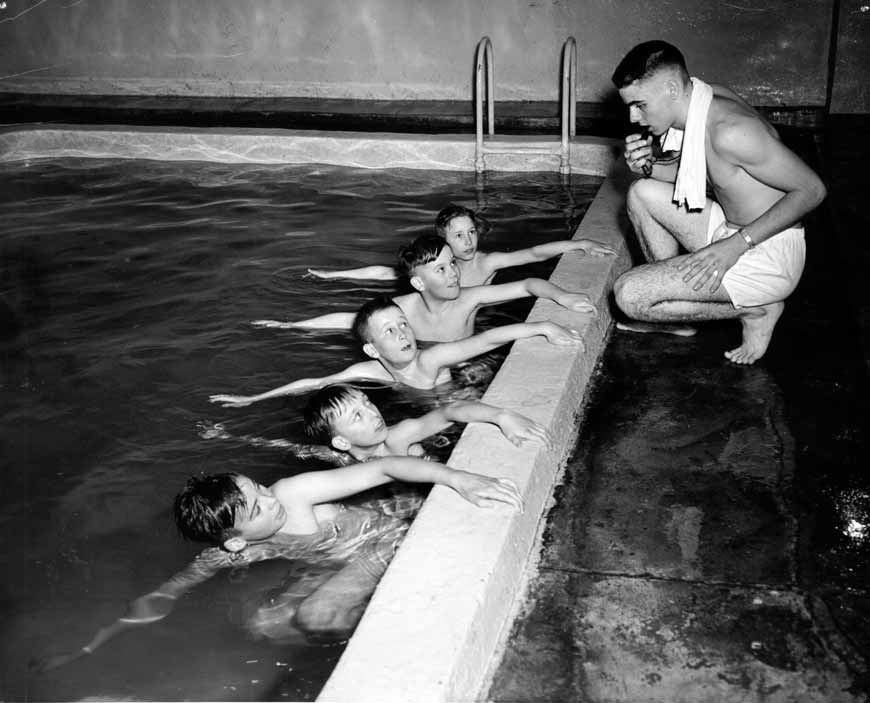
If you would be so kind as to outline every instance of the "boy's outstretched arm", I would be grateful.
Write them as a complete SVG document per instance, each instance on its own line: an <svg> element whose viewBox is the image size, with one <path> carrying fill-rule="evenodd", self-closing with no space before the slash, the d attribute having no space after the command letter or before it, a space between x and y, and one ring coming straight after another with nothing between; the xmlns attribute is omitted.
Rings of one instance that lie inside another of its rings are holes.
<svg viewBox="0 0 870 703"><path fill-rule="evenodd" d="M582 293L573 293L542 279L534 278L527 278L519 281L502 284L478 286L462 290L463 300L477 307L496 304L520 298L532 296L551 300L565 308L578 312L598 312L587 295Z"/></svg>
<svg viewBox="0 0 870 703"><path fill-rule="evenodd" d="M616 254L615 250L603 243L588 239L579 239L575 240L561 240L547 243L511 252L492 252L486 254L488 266L493 270L542 261L573 251L581 251L585 254L597 256L608 256Z"/></svg>
<svg viewBox="0 0 870 703"><path fill-rule="evenodd" d="M496 425L510 442L517 446L527 441L540 441L549 445L549 437L545 428L539 424L519 413L509 410L474 401L457 401L445 407L448 416L455 422L469 423L474 422L486 422Z"/></svg>
<svg viewBox="0 0 870 703"><path fill-rule="evenodd" d="M229 395L225 394L211 395L208 399L214 403L218 403L225 407L243 407L267 399L289 395L295 395L324 387L333 383L365 380L387 382L395 381L378 361L368 361L354 364L340 372L319 378L304 378L260 394L249 396Z"/></svg>
<svg viewBox="0 0 870 703"><path fill-rule="evenodd" d="M334 279L345 278L350 279L383 280L390 281L398 279L398 275L395 269L388 266L375 265L352 269L340 270L310 269L307 270L310 275L317 278L328 279Z"/></svg>
<svg viewBox="0 0 870 703"><path fill-rule="evenodd" d="M541 441L548 444L548 436L545 428L519 413L474 401L456 401L433 410L418 418L407 419L390 428L391 443L397 441L409 445L423 440L453 423L462 423L481 422L497 425L507 439L517 446L526 441Z"/></svg>
<svg viewBox="0 0 870 703"><path fill-rule="evenodd" d="M503 345L521 339L537 336L544 336L552 344L564 346L578 344L583 347L582 338L578 332L549 321L527 323L519 323L492 328L476 335L454 342L439 343L420 351L418 358L420 366L435 377L440 369L450 367L479 355L486 353Z"/></svg>
<svg viewBox="0 0 870 703"><path fill-rule="evenodd" d="M326 462L336 466L345 466L352 460L346 452L340 452L325 445L301 443L282 438L270 438L247 434L234 435L228 431L222 423L211 423L200 421L197 425L199 437L203 439L213 439L232 440L259 448L272 449L291 454L295 457L302 460L314 459Z"/></svg>
<svg viewBox="0 0 870 703"><path fill-rule="evenodd" d="M207 580L226 565L217 560L209 558L204 551L196 560L155 590L131 602L126 614L107 626L99 629L91 640L79 649L46 658L31 664L31 669L38 671L46 671L57 668L90 654L105 643L124 631L159 621L169 614L180 597L197 585Z"/></svg>
<svg viewBox="0 0 870 703"><path fill-rule="evenodd" d="M260 328L294 329L351 329L353 322L356 313L331 313L299 321L255 320L251 322L252 326Z"/></svg>
<svg viewBox="0 0 870 703"><path fill-rule="evenodd" d="M280 481L273 486L274 493L283 502L312 507L317 504L341 500L373 487L395 480L424 483L436 483L450 487L467 500L481 508L495 502L503 502L522 510L522 501L515 483L509 479L488 477L478 474L454 469L442 464L413 457L384 457L342 468L300 474Z"/></svg>

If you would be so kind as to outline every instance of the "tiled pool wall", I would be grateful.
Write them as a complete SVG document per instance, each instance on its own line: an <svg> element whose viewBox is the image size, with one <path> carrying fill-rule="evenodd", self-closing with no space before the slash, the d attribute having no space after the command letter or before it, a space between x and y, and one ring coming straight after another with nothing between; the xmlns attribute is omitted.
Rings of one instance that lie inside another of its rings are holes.
<svg viewBox="0 0 870 703"><path fill-rule="evenodd" d="M444 487L434 488L375 593L360 624L318 699L324 701L468 701L480 697L491 665L527 583L546 509L578 431L587 385L603 349L611 323L608 300L614 278L630 265L620 218L624 197L625 174L617 164L618 143L602 138L578 137L571 143L571 171L606 178L574 236L599 240L616 248L619 256L599 258L570 253L562 256L549 280L566 288L587 293L599 309L598 317L570 312L549 301L537 300L528 320L549 319L582 332L584 347L556 347L539 338L518 340L484 396L486 402L519 411L546 426L552 437L550 446L513 446L493 427L473 424L465 429L448 462L457 468L513 478L521 488L525 507L522 513L501 506L487 511L475 508ZM199 160L244 163L320 163L352 167L474 170L474 136L373 134L231 129L214 130L54 126L0 129L0 161L19 161L49 156ZM501 154L487 157L487 169L509 171L558 171L559 156Z"/></svg>

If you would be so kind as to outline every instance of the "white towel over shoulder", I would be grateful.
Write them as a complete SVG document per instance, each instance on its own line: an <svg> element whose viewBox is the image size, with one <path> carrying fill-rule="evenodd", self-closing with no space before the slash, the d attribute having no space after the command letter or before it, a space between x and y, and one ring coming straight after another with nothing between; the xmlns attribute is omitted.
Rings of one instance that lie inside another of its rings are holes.
<svg viewBox="0 0 870 703"><path fill-rule="evenodd" d="M689 210L703 209L706 202L706 168L705 139L707 115L713 96L713 90L709 85L697 78L692 77L693 89L686 120L685 131L673 128L669 129L662 145L662 151L674 151L681 150L679 165L674 186L673 201L679 205L684 205Z"/></svg>

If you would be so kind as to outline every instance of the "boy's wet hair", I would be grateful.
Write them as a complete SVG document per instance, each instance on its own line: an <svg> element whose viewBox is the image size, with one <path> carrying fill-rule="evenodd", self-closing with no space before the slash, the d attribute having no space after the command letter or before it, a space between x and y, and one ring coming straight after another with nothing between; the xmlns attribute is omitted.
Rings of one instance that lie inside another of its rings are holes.
<svg viewBox="0 0 870 703"><path fill-rule="evenodd" d="M323 388L312 394L304 410L304 433L313 440L326 444L330 443L335 434L334 423L337 416L348 402L363 394L360 390L345 384L335 384Z"/></svg>
<svg viewBox="0 0 870 703"><path fill-rule="evenodd" d="M391 297L384 295L380 295L367 302L360 308L355 317L351 329L352 333L359 342L364 345L371 341L371 336L369 332L369 323L371 316L378 312L392 307L401 309Z"/></svg>
<svg viewBox="0 0 870 703"><path fill-rule="evenodd" d="M185 487L176 497L174 503L174 512L176 524L179 531L187 540L220 543L224 540L227 531L234 528L237 510L244 506L244 496L236 483L237 473L221 473L217 474L192 476Z"/></svg>
<svg viewBox="0 0 870 703"><path fill-rule="evenodd" d="M635 81L647 78L662 68L668 67L680 69L685 81L689 77L684 57L678 48L667 42L659 40L654 40L638 44L629 51L616 68L612 76L612 81L618 89L625 88Z"/></svg>
<svg viewBox="0 0 870 703"><path fill-rule="evenodd" d="M469 208L461 205L454 204L450 204L438 213L435 220L435 228L438 235L442 237L446 237L446 230L451 221L458 217L464 216L470 218L474 224L480 236L484 234L490 229L490 223L483 217L479 215Z"/></svg>
<svg viewBox="0 0 870 703"><path fill-rule="evenodd" d="M443 237L431 234L426 234L418 237L408 245L400 249L398 256L398 268L401 273L410 279L413 275L417 267L430 263L437 259L447 244Z"/></svg>

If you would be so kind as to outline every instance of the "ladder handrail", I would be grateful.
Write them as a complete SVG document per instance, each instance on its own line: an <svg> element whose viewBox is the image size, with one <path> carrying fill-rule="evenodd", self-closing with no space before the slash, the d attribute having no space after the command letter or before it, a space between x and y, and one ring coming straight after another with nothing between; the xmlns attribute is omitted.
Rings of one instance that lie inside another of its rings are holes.
<svg viewBox="0 0 870 703"><path fill-rule="evenodd" d="M562 65L561 126L562 149L560 170L563 174L570 173L570 144L569 137L576 136L576 79L577 49L575 37L568 37L563 46Z"/></svg>
<svg viewBox="0 0 870 703"><path fill-rule="evenodd" d="M477 44L475 55L475 116L476 138L475 167L478 172L484 171L483 94L484 68L486 71L487 131L489 136L494 136L494 100L493 55L492 43L488 36L483 36ZM561 152L560 173L570 175L570 139L576 136L576 95L578 50L575 38L571 36L565 41L562 52L561 73Z"/></svg>
<svg viewBox="0 0 870 703"><path fill-rule="evenodd" d="M494 93L493 70L493 58L492 43L488 36L484 36L477 45L475 56L475 113L476 135L476 167L479 172L483 167L483 69L486 68L486 88L488 133L491 137L494 133Z"/></svg>

